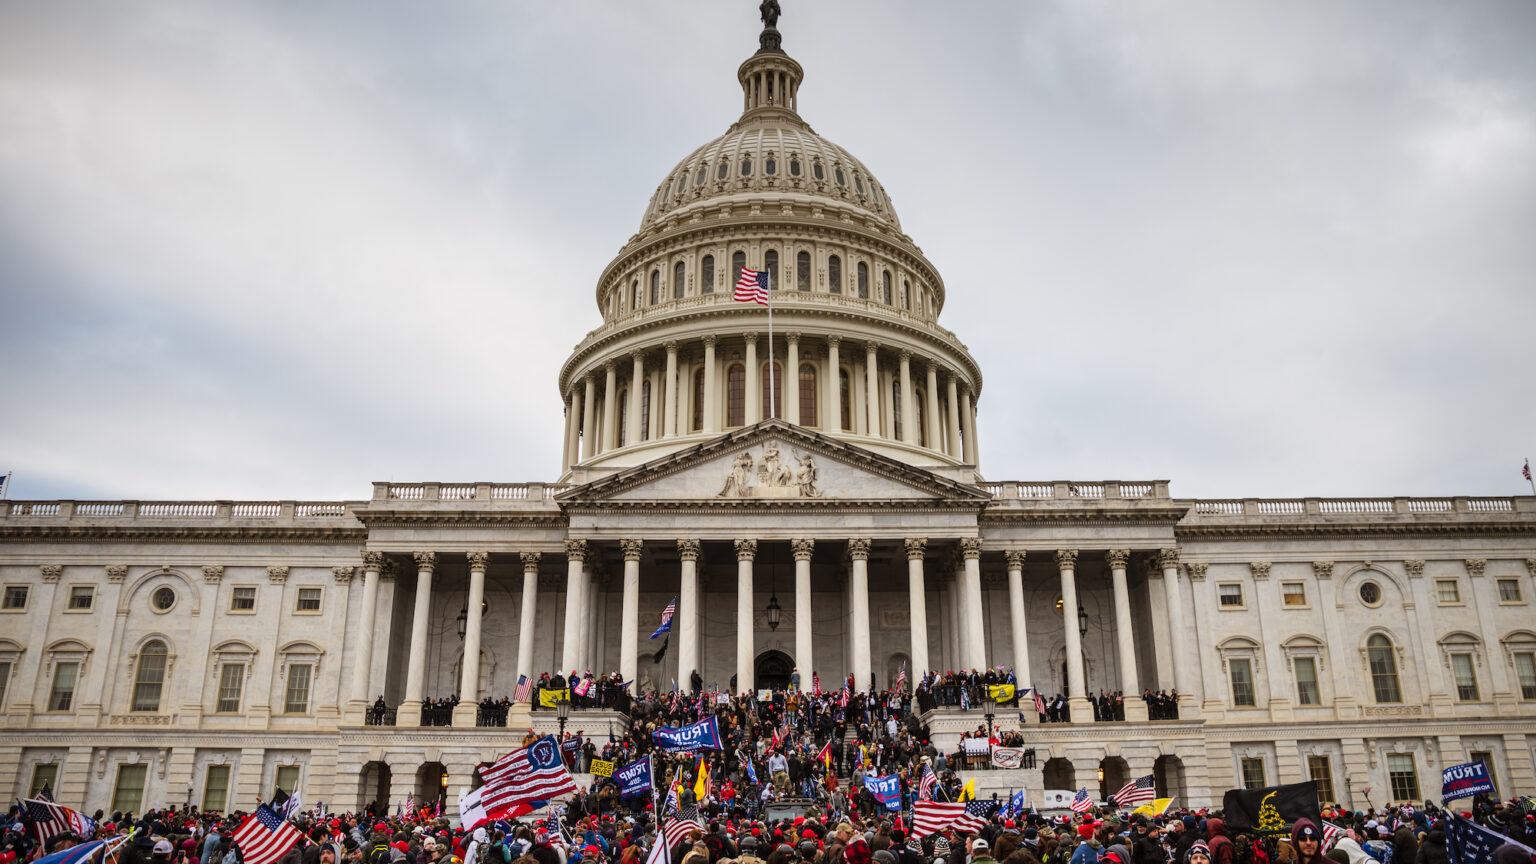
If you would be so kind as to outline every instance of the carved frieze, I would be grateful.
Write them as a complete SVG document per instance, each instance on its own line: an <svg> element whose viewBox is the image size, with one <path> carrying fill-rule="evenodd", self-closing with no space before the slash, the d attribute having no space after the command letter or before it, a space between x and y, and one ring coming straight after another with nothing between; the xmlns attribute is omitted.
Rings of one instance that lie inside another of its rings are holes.
<svg viewBox="0 0 1536 864"><path fill-rule="evenodd" d="M272 566L267 568L268 577L271 584L285 584L288 578L290 570L289 566Z"/></svg>
<svg viewBox="0 0 1536 864"><path fill-rule="evenodd" d="M797 449L791 449L796 465L791 467L781 454L778 442L770 440L761 445L761 456L754 456L752 450L744 450L736 456L720 490L715 497L730 498L820 498L823 494L820 484L820 470L814 455L808 452L803 454Z"/></svg>
<svg viewBox="0 0 1536 864"><path fill-rule="evenodd" d="M1465 560L1465 564L1468 574L1473 577L1480 577L1484 575L1487 562L1485 558L1469 558Z"/></svg>
<svg viewBox="0 0 1536 864"><path fill-rule="evenodd" d="M1314 576L1319 580L1329 580L1333 577L1334 561L1314 561L1312 565L1314 572Z"/></svg>
<svg viewBox="0 0 1536 864"><path fill-rule="evenodd" d="M58 582L62 575L63 566L59 564L48 564L44 565L40 565L40 570L43 581L47 583L54 583Z"/></svg>
<svg viewBox="0 0 1536 864"><path fill-rule="evenodd" d="M128 565L124 564L115 564L113 565L106 565L106 574L109 583L120 583L125 580L128 572ZM205 571L205 580L206 578L206 569Z"/></svg>
<svg viewBox="0 0 1536 864"><path fill-rule="evenodd" d="M206 584L217 584L221 583L225 569L223 565L207 565L202 568L203 577ZM111 568L109 566L109 578Z"/></svg>
<svg viewBox="0 0 1536 864"><path fill-rule="evenodd" d="M1269 578L1271 569L1271 562L1251 562L1249 565L1253 578L1257 581L1267 580Z"/></svg>

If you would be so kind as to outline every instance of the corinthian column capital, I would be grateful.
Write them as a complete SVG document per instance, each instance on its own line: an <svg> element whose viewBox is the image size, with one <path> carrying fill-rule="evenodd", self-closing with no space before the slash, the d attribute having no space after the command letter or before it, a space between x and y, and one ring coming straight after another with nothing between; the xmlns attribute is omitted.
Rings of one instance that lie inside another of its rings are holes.
<svg viewBox="0 0 1536 864"><path fill-rule="evenodd" d="M413 557L419 571L431 571L435 569L437 557L436 552L414 552Z"/></svg>
<svg viewBox="0 0 1536 864"><path fill-rule="evenodd" d="M734 541L734 545L738 561L751 561L755 559L757 548L757 540L749 538L739 538Z"/></svg>
<svg viewBox="0 0 1536 864"><path fill-rule="evenodd" d="M684 561L697 561L701 553L701 541L696 539L680 539L676 541L680 558Z"/></svg>
<svg viewBox="0 0 1536 864"><path fill-rule="evenodd" d="M813 553L815 542L813 539L794 539L792 543L793 556L796 561L809 561Z"/></svg>
<svg viewBox="0 0 1536 864"><path fill-rule="evenodd" d="M586 540L576 539L566 539L564 544L568 560L585 561L589 550L588 544Z"/></svg>
<svg viewBox="0 0 1536 864"><path fill-rule="evenodd" d="M1164 570L1177 568L1180 562L1180 550L1178 546L1162 548L1159 552L1159 563Z"/></svg>
<svg viewBox="0 0 1536 864"><path fill-rule="evenodd" d="M872 542L869 538L851 538L847 541L849 557L854 560L868 560Z"/></svg>
<svg viewBox="0 0 1536 864"><path fill-rule="evenodd" d="M1078 549L1062 549L1055 552L1055 560L1061 570L1066 570L1075 568L1078 555Z"/></svg>
<svg viewBox="0 0 1536 864"><path fill-rule="evenodd" d="M982 542L980 538L968 537L966 538L961 538L960 543L962 557L967 560L979 559L982 551Z"/></svg>
<svg viewBox="0 0 1536 864"><path fill-rule="evenodd" d="M1106 551L1106 559L1111 569L1124 569L1127 565L1130 554L1130 549L1111 549Z"/></svg>
<svg viewBox="0 0 1536 864"><path fill-rule="evenodd" d="M925 556L927 538L907 538L903 541L908 560L923 560Z"/></svg>
<svg viewBox="0 0 1536 864"><path fill-rule="evenodd" d="M625 539L620 541L621 548L623 553L623 558L626 562L633 561L639 561L642 557L644 545L643 540L635 539Z"/></svg>
<svg viewBox="0 0 1536 864"><path fill-rule="evenodd" d="M541 553L536 551L534 552L521 552L520 556L524 572L535 572L539 569L541 558Z"/></svg>
<svg viewBox="0 0 1536 864"><path fill-rule="evenodd" d="M478 571L483 573L488 567L490 553L486 551L471 551L467 553L468 569L472 572Z"/></svg>
<svg viewBox="0 0 1536 864"><path fill-rule="evenodd" d="M1009 551L1005 553L1006 566L1008 570L1021 570L1026 559L1027 551Z"/></svg>

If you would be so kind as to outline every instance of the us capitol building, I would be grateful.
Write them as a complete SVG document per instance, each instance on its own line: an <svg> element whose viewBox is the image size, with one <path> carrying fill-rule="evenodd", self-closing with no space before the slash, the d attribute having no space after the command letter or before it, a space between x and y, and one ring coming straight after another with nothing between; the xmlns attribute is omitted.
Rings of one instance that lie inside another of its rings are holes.
<svg viewBox="0 0 1536 864"><path fill-rule="evenodd" d="M59 801L91 811L183 804L247 810L279 784L336 810L446 795L449 811L475 766L516 746L529 724L553 730L553 712L515 709L507 727L477 725L476 700L511 695L520 674L616 669L638 689L669 689L691 676L738 691L785 686L792 668L835 688L844 676L885 689L900 671L1012 666L1021 684L1071 699L1073 723L1026 724L1038 767L983 777L1013 787L1110 791L1147 772L1183 805L1217 804L1224 789L1317 778L1327 799L1351 805L1438 797L1442 767L1486 759L1502 795L1536 792L1536 501L1529 497L1184 500L1163 480L1000 481L983 478L977 419L983 373L959 337L938 323L948 291L939 271L903 231L889 191L855 156L815 132L798 113L803 71L770 25L740 68L741 115L724 134L696 148L661 178L634 234L599 275L594 298L602 323L582 338L558 374L566 429L557 483L379 483L360 501L9 501L0 507L0 779L19 797L51 781ZM771 343L765 307L732 300L743 267L769 271L775 317ZM978 713L939 709L929 717L942 746L983 721ZM1127 693L1124 722L1094 722L1085 696L1103 690ZM1178 720L1149 720L1138 694L1147 689L1178 691ZM423 699L461 694L448 725L423 725ZM617 714L575 711L570 727L601 737ZM674 597L678 612L668 651L647 638ZM392 710L382 719L369 710L380 693Z"/></svg>

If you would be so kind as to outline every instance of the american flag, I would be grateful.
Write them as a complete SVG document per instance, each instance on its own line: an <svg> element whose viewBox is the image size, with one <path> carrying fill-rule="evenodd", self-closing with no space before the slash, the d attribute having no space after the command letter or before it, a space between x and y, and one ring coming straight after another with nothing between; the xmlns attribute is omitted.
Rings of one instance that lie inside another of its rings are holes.
<svg viewBox="0 0 1536 864"><path fill-rule="evenodd" d="M813 689L813 693L816 695L820 695L822 691L819 680L819 675L813 673L812 683Z"/></svg>
<svg viewBox="0 0 1536 864"><path fill-rule="evenodd" d="M516 817L534 809L533 802L550 800L560 795L577 792L577 786L562 761L559 746L553 736L545 736L528 747L514 750L489 766L478 769L486 785L481 802L491 818Z"/></svg>
<svg viewBox="0 0 1536 864"><path fill-rule="evenodd" d="M755 302L761 305L769 305L768 271L757 271L743 268L734 289L734 300L741 302Z"/></svg>
<svg viewBox="0 0 1536 864"><path fill-rule="evenodd" d="M937 776L931 765L925 765L918 786L917 801L932 801L934 791L938 783Z"/></svg>
<svg viewBox="0 0 1536 864"><path fill-rule="evenodd" d="M849 701L851 692L850 689L850 685L846 679L841 692L841 701L843 706L846 707Z"/></svg>
<svg viewBox="0 0 1536 864"><path fill-rule="evenodd" d="M51 783L46 780L37 794L36 799L41 801L50 802L55 800L51 787Z"/></svg>
<svg viewBox="0 0 1536 864"><path fill-rule="evenodd" d="M965 804L965 812L954 820L953 826L957 831L973 833L979 832L988 822L998 806L995 802L987 800L973 800Z"/></svg>
<svg viewBox="0 0 1536 864"><path fill-rule="evenodd" d="M664 830L665 841L669 847L674 847L686 840L689 832L695 830L702 833L705 829L699 817L697 805L692 803L680 807L674 817L666 823Z"/></svg>
<svg viewBox="0 0 1536 864"><path fill-rule="evenodd" d="M1526 459L1522 470L1523 477L1528 480L1532 480L1532 475L1528 459Z"/></svg>
<svg viewBox="0 0 1536 864"><path fill-rule="evenodd" d="M277 861L301 839L302 835L292 824L286 821L275 811L263 803L256 811L245 819L232 835L232 840L238 844L244 864L270 864Z"/></svg>
<svg viewBox="0 0 1536 864"><path fill-rule="evenodd" d="M1323 840L1320 851L1325 852L1333 847L1337 840L1345 834L1338 826L1323 820L1322 825Z"/></svg>
<svg viewBox="0 0 1536 864"><path fill-rule="evenodd" d="M22 799L26 809L26 818L32 822L33 830L39 844L44 844L50 837L65 833L74 833L88 839L94 835L96 826L94 821L78 812L48 800L30 799Z"/></svg>
<svg viewBox="0 0 1536 864"><path fill-rule="evenodd" d="M903 663L895 680L894 688L897 692L902 690L906 681L906 675L904 663Z"/></svg>
<svg viewBox="0 0 1536 864"><path fill-rule="evenodd" d="M1155 797L1154 778L1151 773L1138 779L1129 782L1114 794L1113 798L1120 807L1127 807L1152 801Z"/></svg>
<svg viewBox="0 0 1536 864"><path fill-rule="evenodd" d="M1087 792L1083 786L1069 805L1070 809L1081 814L1087 812L1093 808L1093 803L1092 799Z"/></svg>
<svg viewBox="0 0 1536 864"><path fill-rule="evenodd" d="M513 703L520 703L529 699L532 689L532 679L527 675L520 675L512 697Z"/></svg>
<svg viewBox="0 0 1536 864"><path fill-rule="evenodd" d="M653 632L649 638L653 640L660 635L671 632L671 624L676 611L676 598L673 598L662 611L658 628Z"/></svg>
<svg viewBox="0 0 1536 864"><path fill-rule="evenodd" d="M1046 714L1046 707L1042 697L1039 691L1035 689L1034 694L1034 701L1037 714Z"/></svg>
<svg viewBox="0 0 1536 864"><path fill-rule="evenodd" d="M956 820L966 814L967 804L958 803L927 801L918 801L913 804L912 833L921 838L944 830L952 826Z"/></svg>

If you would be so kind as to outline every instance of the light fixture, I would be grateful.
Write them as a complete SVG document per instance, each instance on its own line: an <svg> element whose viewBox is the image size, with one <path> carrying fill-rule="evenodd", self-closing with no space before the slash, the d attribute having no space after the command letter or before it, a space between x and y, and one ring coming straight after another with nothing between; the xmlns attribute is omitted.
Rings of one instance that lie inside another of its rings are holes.
<svg viewBox="0 0 1536 864"><path fill-rule="evenodd" d="M776 562L771 557L769 566L770 574L771 596L766 608L767 622L771 631L775 631L781 622L782 610L776 596Z"/></svg>
<svg viewBox="0 0 1536 864"><path fill-rule="evenodd" d="M466 603L456 618L458 636L462 640L466 637L468 616ZM483 600L481 606L481 613L482 621L488 610L488 602Z"/></svg>
<svg viewBox="0 0 1536 864"><path fill-rule="evenodd" d="M1085 636L1088 629L1088 616L1084 608L1079 607L1078 612L1078 623L1080 636Z"/></svg>
<svg viewBox="0 0 1536 864"><path fill-rule="evenodd" d="M447 788L449 781L449 777L448 772L444 771L441 776L440 781L443 788Z"/></svg>
<svg viewBox="0 0 1536 864"><path fill-rule="evenodd" d="M1102 783L1104 779L1104 771L1102 767L1097 770L1097 778L1100 783Z"/></svg>

